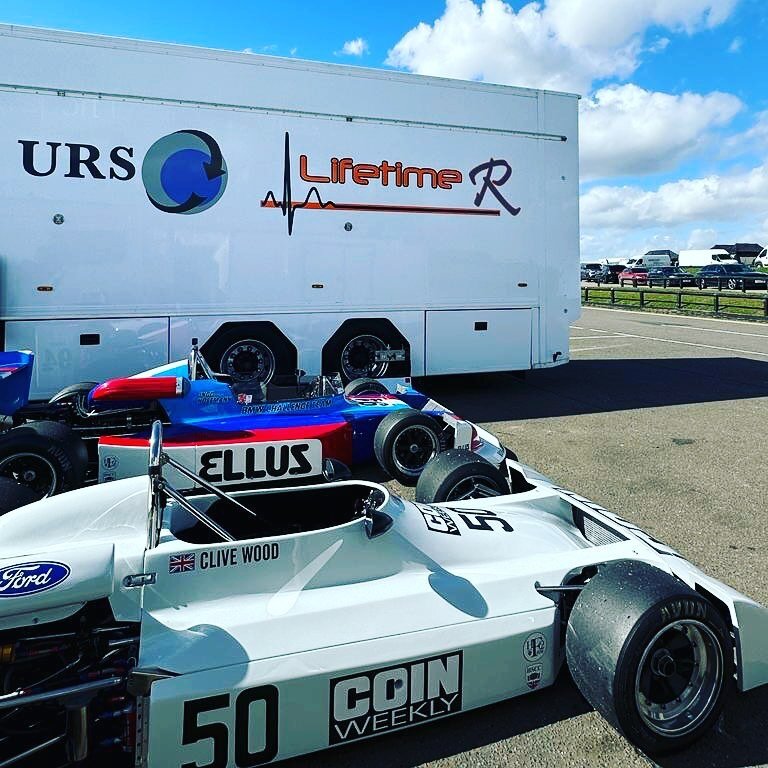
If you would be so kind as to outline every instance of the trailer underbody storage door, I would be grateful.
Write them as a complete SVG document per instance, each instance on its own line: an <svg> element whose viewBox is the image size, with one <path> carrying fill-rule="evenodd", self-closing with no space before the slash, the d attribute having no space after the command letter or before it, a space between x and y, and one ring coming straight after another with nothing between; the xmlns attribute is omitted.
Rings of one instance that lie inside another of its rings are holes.
<svg viewBox="0 0 768 768"><path fill-rule="evenodd" d="M426 375L453 373L484 372L531 368L531 343L532 323L530 309L512 309L426 311Z"/></svg>

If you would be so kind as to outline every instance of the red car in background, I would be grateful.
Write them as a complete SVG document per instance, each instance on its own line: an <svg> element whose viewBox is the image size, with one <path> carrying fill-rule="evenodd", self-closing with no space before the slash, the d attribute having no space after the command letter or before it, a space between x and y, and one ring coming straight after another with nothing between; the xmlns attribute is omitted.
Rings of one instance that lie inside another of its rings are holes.
<svg viewBox="0 0 768 768"><path fill-rule="evenodd" d="M648 267L641 267L627 266L619 275L619 284L623 287L626 283L630 283L636 288L639 284L646 285L648 281Z"/></svg>

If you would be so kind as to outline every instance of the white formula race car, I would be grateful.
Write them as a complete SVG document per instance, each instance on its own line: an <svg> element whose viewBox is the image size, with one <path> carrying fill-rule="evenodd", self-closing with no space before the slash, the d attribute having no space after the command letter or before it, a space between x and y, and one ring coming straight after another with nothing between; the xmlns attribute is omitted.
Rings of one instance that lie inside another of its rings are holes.
<svg viewBox="0 0 768 768"><path fill-rule="evenodd" d="M163 465L191 473L162 452L159 422L152 435L149 475L69 492L8 513L0 521L0 760L3 766L84 764L162 768L246 768L438 719L551 685L565 662L587 700L632 742L650 754L684 747L712 726L732 690L747 690L768 682L768 610L695 568L677 553L622 519L508 458L510 494L493 496L476 454L447 451L428 468L430 482L474 488L475 499L424 505L398 498L381 485L362 481L228 493L195 476L199 491L178 492L163 478Z"/></svg>

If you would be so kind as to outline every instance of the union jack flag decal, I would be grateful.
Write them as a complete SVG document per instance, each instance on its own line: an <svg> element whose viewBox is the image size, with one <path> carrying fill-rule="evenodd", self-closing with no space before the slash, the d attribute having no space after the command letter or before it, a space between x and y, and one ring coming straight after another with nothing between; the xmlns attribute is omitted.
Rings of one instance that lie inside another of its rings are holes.
<svg viewBox="0 0 768 768"><path fill-rule="evenodd" d="M189 572L195 570L195 553L184 553L186 554L174 555L169 556L169 574Z"/></svg>

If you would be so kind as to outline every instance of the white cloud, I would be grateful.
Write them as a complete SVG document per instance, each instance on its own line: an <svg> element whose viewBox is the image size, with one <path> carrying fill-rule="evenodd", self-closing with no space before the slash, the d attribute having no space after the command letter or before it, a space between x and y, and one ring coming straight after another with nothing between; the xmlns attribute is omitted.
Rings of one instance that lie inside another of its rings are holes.
<svg viewBox="0 0 768 768"><path fill-rule="evenodd" d="M743 38L739 37L735 37L732 41L727 49L729 53L738 53L741 51L743 44Z"/></svg>
<svg viewBox="0 0 768 768"><path fill-rule="evenodd" d="M754 153L764 156L768 150L768 110L756 113L753 125L745 131L733 135L724 140L721 146L721 152L723 156L732 158Z"/></svg>
<svg viewBox="0 0 768 768"><path fill-rule="evenodd" d="M693 33L697 28L714 26L727 19L737 0L550 0L542 4L533 1L516 11L503 0L484 0L478 5L472 0L447 0L443 14L431 24L422 22L405 34L388 53L387 64L423 74L482 80L516 85L586 92L596 78L627 77L638 67L645 32L652 26Z"/></svg>
<svg viewBox="0 0 768 768"><path fill-rule="evenodd" d="M739 99L729 94L715 92L705 95L687 93L676 95L648 91L632 84L600 88L591 99L582 99L580 103L580 156L582 178L591 178L621 175L643 175L673 168L681 159L701 147L709 130L726 124L744 107Z"/></svg>
<svg viewBox="0 0 768 768"><path fill-rule="evenodd" d="M694 228L689 234L685 246L688 249L707 249L712 247L718 240L718 231L712 228Z"/></svg>
<svg viewBox="0 0 768 768"><path fill-rule="evenodd" d="M368 52L369 48L367 42L363 37L359 37L352 40L346 41L342 47L341 51L336 52L336 55L344 55L360 57L364 54Z"/></svg>
<svg viewBox="0 0 768 768"><path fill-rule="evenodd" d="M645 190L636 186L596 186L581 196L581 223L587 229L609 229L625 231L662 226L674 226L699 222L714 223L738 221L743 218L763 214L768 208L768 164L763 164L745 172L728 175L713 175L696 179L683 179L662 185L656 190Z"/></svg>

